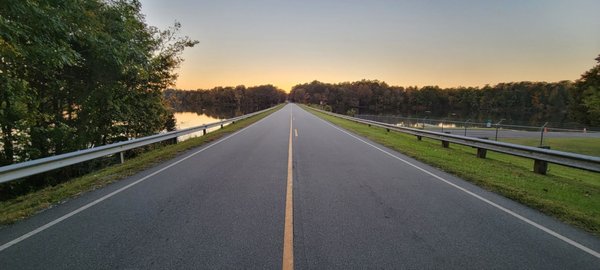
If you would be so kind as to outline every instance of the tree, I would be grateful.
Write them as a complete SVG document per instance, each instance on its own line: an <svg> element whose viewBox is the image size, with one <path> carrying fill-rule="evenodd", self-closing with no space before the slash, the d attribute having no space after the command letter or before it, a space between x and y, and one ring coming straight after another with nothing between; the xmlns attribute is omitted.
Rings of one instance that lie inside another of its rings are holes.
<svg viewBox="0 0 600 270"><path fill-rule="evenodd" d="M250 87L246 88L245 86L241 85L236 87L218 87L208 90L175 90L171 89L164 92L164 97L169 103L174 108L178 111L188 111L205 112L209 111L214 112L218 111L225 112L234 110L240 113L248 113L268 108L277 104L284 102L288 95L282 90L270 85L263 85ZM222 116L231 117L230 113L220 113L214 115L218 118L225 118Z"/></svg>
<svg viewBox="0 0 600 270"><path fill-rule="evenodd" d="M29 1L8 0L0 2L0 99L0 127L2 142L0 165L58 154L158 132L164 128L170 112L164 105L162 90L173 84L178 75L174 71L183 60L180 55L185 48L194 46L197 42L177 34L181 26L178 22L171 28L163 31L147 25L141 12L141 4L136 0L121 0L107 1L97 0L81 1L75 0L55 1L49 0Z"/></svg>
<svg viewBox="0 0 600 270"><path fill-rule="evenodd" d="M583 74L580 79L575 83L576 87L572 89L569 110L569 114L572 119L585 124L595 126L600 126L600 55L595 59L599 64Z"/></svg>
<svg viewBox="0 0 600 270"><path fill-rule="evenodd" d="M406 87L389 86L385 83L374 80L363 80L355 82L346 82L335 84L331 84L315 81L294 86L289 94L290 100L296 102L329 105L334 112L341 113L358 113L397 114L422 116L426 114L435 117L444 117L453 116L465 119L470 118L500 119L501 118L534 121L545 121L549 119L563 121L566 110L565 96L574 87L571 81L563 81L554 83L538 82L522 82L500 83L493 86L487 85L481 88L476 87L442 88L436 86Z"/></svg>

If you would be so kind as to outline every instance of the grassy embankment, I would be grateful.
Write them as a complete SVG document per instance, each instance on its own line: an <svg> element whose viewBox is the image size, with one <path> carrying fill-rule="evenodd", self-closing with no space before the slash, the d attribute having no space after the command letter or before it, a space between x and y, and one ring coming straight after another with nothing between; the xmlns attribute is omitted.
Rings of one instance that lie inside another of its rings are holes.
<svg viewBox="0 0 600 270"><path fill-rule="evenodd" d="M32 215L51 206L62 202L70 198L78 196L84 193L107 185L146 169L150 168L163 161L174 158L181 153L188 150L218 139L250 125L278 110L284 106L280 105L276 109L239 121L234 124L228 125L221 129L211 132L206 135L189 139L179 143L162 147L143 153L136 157L128 160L124 163L108 167L98 171L79 177L58 185L45 188L35 192L24 195L8 201L0 202L0 224L9 224Z"/></svg>
<svg viewBox="0 0 600 270"><path fill-rule="evenodd" d="M308 110L316 115L332 123L424 162L432 165L478 185L484 188L529 206L563 221L581 228L596 235L600 235L600 174L566 167L553 164L549 164L548 176L532 173L533 161L528 159L492 152L488 152L486 159L481 159L476 157L474 148L451 144L449 148L441 148L441 142L424 138L420 142L413 136L395 132L387 132L384 128L372 127L328 115L312 110Z"/></svg>
<svg viewBox="0 0 600 270"><path fill-rule="evenodd" d="M566 151L581 154L595 156L600 156L600 138L544 138L544 145L550 146L553 150ZM531 146L539 146L539 138L503 138L505 139L500 139L500 141L524 145Z"/></svg>

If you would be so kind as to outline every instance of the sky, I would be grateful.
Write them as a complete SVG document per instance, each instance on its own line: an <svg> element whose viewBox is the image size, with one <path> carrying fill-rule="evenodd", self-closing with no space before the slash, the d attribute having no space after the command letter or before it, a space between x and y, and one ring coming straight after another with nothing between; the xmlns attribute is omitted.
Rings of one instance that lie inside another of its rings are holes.
<svg viewBox="0 0 600 270"><path fill-rule="evenodd" d="M140 0L148 24L164 29L177 21L182 24L181 34L200 41L195 47L186 49L183 55L185 61L178 71L177 89L205 89L221 86L272 84L287 91L294 85L315 80L332 83L367 79L385 81L390 85L405 86L437 85L443 87L494 85L501 82L526 81L545 81L550 82L579 79L582 73L596 65L595 59L600 53L600 0L508 0L488 1L472 0L438 1L416 0L412 1L360 0L217 0L213 1L193 0Z"/></svg>

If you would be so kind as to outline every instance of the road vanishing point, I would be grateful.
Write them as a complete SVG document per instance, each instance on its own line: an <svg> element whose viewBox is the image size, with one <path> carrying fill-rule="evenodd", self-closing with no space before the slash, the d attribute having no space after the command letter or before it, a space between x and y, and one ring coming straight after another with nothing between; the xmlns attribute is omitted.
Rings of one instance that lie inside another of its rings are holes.
<svg viewBox="0 0 600 270"><path fill-rule="evenodd" d="M219 140L184 153L176 158L101 189L90 192L17 223L0 229L0 269L331 269L600 269L600 239L524 206L330 124L294 104L289 105L248 127Z"/></svg>

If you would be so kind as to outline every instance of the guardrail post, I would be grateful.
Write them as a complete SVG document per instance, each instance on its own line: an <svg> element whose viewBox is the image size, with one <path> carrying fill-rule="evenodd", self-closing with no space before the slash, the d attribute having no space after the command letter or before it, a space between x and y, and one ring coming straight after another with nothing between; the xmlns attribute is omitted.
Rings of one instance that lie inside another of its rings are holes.
<svg viewBox="0 0 600 270"><path fill-rule="evenodd" d="M221 130L224 126L222 123L220 126Z"/></svg>
<svg viewBox="0 0 600 270"><path fill-rule="evenodd" d="M543 145L543 138L545 129L548 123L547 121L540 129L541 134L540 141L540 145L538 146L542 147Z"/></svg>
<svg viewBox="0 0 600 270"><path fill-rule="evenodd" d="M486 158L487 150L488 149L481 148L477 148L477 157L480 158ZM478 137L479 139L483 139L487 140L490 138L486 137Z"/></svg>
<svg viewBox="0 0 600 270"><path fill-rule="evenodd" d="M445 148L449 148L449 141L446 141L442 140L441 143L442 141L442 146Z"/></svg>
<svg viewBox="0 0 600 270"><path fill-rule="evenodd" d="M484 159L486 158L487 150L488 149L481 148L477 148L477 156L478 158L482 158Z"/></svg>
<svg viewBox="0 0 600 270"><path fill-rule="evenodd" d="M546 175L547 173L548 162L546 161L534 159L534 172L539 174ZM546 149L550 149L550 146L540 146L540 148Z"/></svg>
<svg viewBox="0 0 600 270"><path fill-rule="evenodd" d="M441 122L441 131L443 134L444 130L444 123L446 119L443 119Z"/></svg>
<svg viewBox="0 0 600 270"><path fill-rule="evenodd" d="M119 153L120 157L120 163L123 164L124 162L124 152L123 151Z"/></svg>
<svg viewBox="0 0 600 270"><path fill-rule="evenodd" d="M203 135L206 135L207 132L205 127L203 130Z"/></svg>
<svg viewBox="0 0 600 270"><path fill-rule="evenodd" d="M446 141L442 140L441 143L442 141L442 146L445 148L449 148L449 141ZM443 132L446 134L450 134L450 132Z"/></svg>
<svg viewBox="0 0 600 270"><path fill-rule="evenodd" d="M423 140L422 139L422 136L416 136L419 141Z"/></svg>
<svg viewBox="0 0 600 270"><path fill-rule="evenodd" d="M501 119L497 124L496 122L496 128L495 137L495 141L498 141L498 132L500 125L505 119Z"/></svg>
<svg viewBox="0 0 600 270"><path fill-rule="evenodd" d="M546 161L538 160L534 160L534 172L539 174L546 175L547 173L547 167L548 163Z"/></svg>

